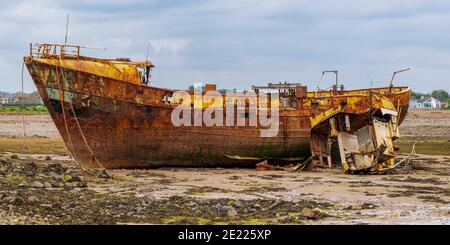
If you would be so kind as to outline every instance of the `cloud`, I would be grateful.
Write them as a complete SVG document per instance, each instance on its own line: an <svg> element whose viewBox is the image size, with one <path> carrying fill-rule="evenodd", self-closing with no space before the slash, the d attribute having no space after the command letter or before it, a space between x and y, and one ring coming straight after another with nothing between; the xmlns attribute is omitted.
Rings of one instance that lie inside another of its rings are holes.
<svg viewBox="0 0 450 245"><path fill-rule="evenodd" d="M149 53L151 53L152 57L168 58L169 59L173 62L175 62L179 61L178 56L179 58L180 52L181 52L185 49L188 43L189 42L185 39L179 38L162 38L158 39L151 39L149 42Z"/></svg>
<svg viewBox="0 0 450 245"><path fill-rule="evenodd" d="M343 82L349 88L367 87L372 77L377 85L385 85L394 70L409 67L413 68L410 72L399 75L397 83L411 86L416 90L427 92L439 88L449 89L450 66L450 1L393 0L369 1L346 0L334 1L290 0L276 1L254 0L241 1L235 0L210 1L206 0L170 1L148 0L102 0L98 1L82 0L75 1L65 0L22 0L18 1L3 1L0 10L0 71L2 75L0 82L0 90L15 91L19 89L22 57L27 54L28 42L63 42L66 14L70 14L69 43L98 47L106 47L107 51L85 50L85 54L102 57L129 57L135 60L143 60L150 43L150 58L156 66L153 72L153 84L157 86L183 88L194 81L219 83L219 87L249 88L253 84L281 81L303 82L314 88L319 82L325 87L331 83L329 77L320 82L321 70L338 69ZM34 86L27 74L26 91L34 90Z"/></svg>

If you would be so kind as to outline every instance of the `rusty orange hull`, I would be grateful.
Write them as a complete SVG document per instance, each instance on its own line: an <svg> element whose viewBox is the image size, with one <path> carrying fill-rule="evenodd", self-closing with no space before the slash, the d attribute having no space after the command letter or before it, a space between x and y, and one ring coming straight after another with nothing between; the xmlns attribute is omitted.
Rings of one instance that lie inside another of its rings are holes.
<svg viewBox="0 0 450 245"><path fill-rule="evenodd" d="M87 168L146 168L166 166L191 166L204 167L227 166L239 166L257 163L263 159L298 159L307 158L311 153L310 142L312 123L320 113L352 98L352 93L359 93L350 91L347 97L344 90L340 95L327 100L328 105L309 106L307 98L302 108L281 108L279 132L277 137L260 137L260 128L248 126L222 127L201 127L189 126L175 127L170 120L173 106L161 102L161 98L175 91L142 85L105 75L76 65L78 61L74 60L71 64L59 61L55 64L55 59L36 59L32 57L25 57L26 65L53 120L68 149L79 164ZM400 123L407 112L409 97L409 88L396 88L395 93L388 94L392 101L399 102L395 107L401 108ZM354 107L347 107L348 111L363 118L369 109L367 105L361 104ZM387 88L382 88L377 91L386 91ZM309 100L317 100L321 95Z"/></svg>
<svg viewBox="0 0 450 245"><path fill-rule="evenodd" d="M253 127L174 127L171 122L172 107L151 105L152 96L165 92L164 90L125 83L117 80L101 78L91 74L63 69L58 75L66 94L62 104L59 98L55 68L38 62L33 62L27 65L40 94L67 147L79 164L89 168L103 167L108 168L137 168L167 166L234 166L252 163L268 157L279 158L302 157L309 155L309 117L299 115L297 123L287 122L288 126L279 136L271 138L261 138L259 130ZM95 89L103 86L127 91L119 98L110 95L108 90ZM230 159L227 155L251 157L255 160ZM136 103L135 96L152 95L144 99L142 103ZM39 71L50 70L49 77L43 77Z"/></svg>

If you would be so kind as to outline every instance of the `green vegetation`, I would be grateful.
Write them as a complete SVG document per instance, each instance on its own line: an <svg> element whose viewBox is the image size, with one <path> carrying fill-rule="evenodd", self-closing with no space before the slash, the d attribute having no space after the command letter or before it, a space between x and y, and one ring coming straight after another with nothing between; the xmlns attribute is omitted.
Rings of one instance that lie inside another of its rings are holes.
<svg viewBox="0 0 450 245"><path fill-rule="evenodd" d="M410 153L414 144L415 144L415 150L417 154L437 155L441 155L450 156L450 141L445 137L428 136L416 137L410 137L406 136L401 138L393 144L401 149L399 149L399 153Z"/></svg>
<svg viewBox="0 0 450 245"><path fill-rule="evenodd" d="M43 104L39 94L37 91L30 93L26 93L18 92L14 93L4 92L0 91L0 97L14 98L17 102L4 104L0 104L0 113L16 113L20 112L20 113L24 112L28 114L43 113L47 113L47 110Z"/></svg>
<svg viewBox="0 0 450 245"><path fill-rule="evenodd" d="M47 108L43 105L37 104L23 104L23 105L19 103L12 103L8 104L4 104L0 106L0 113L23 113L21 112L34 114L37 113L48 113L48 112Z"/></svg>
<svg viewBox="0 0 450 245"><path fill-rule="evenodd" d="M64 143L61 139L38 138L34 137L25 138L9 137L4 136L0 138L0 152L14 152L13 158L15 158L14 155L21 154L54 154L63 155L67 153Z"/></svg>
<svg viewBox="0 0 450 245"><path fill-rule="evenodd" d="M449 95L447 91L441 89L439 90L434 90L431 94L431 96L437 99L442 102L447 101L449 99Z"/></svg>
<svg viewBox="0 0 450 245"><path fill-rule="evenodd" d="M412 91L411 94L411 96L417 99L420 99L422 97L428 97L430 96L429 92L428 94L419 92Z"/></svg>

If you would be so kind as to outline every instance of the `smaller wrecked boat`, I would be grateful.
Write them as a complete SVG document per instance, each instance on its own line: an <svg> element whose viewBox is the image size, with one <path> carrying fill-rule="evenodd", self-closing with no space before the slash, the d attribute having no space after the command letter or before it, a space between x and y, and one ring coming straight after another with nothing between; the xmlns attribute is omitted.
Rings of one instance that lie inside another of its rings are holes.
<svg viewBox="0 0 450 245"><path fill-rule="evenodd" d="M310 157L316 166L341 163L346 172L371 171L393 167L396 154L393 141L399 137L399 126L407 113L410 94L409 87L387 87L353 90L345 90L337 84L327 91L309 91L305 85L298 83L271 83L266 86L254 86L250 91L256 97L249 98L247 93L230 95L222 91L217 91L215 84L207 84L203 90L191 89L180 91L149 86L153 65L150 61L133 62L128 59L104 59L82 56L79 46L44 44L30 45L30 54L23 60L52 118L68 149L82 168L147 168L167 166L183 166L204 167L253 165L266 159L285 161L302 161ZM213 107L207 94L215 94L214 113L210 113L216 121L211 125L203 121L196 122L196 115L204 116ZM183 124L174 123L174 116L181 105L188 116L183 116ZM272 124L252 123L260 114L276 120ZM274 133L268 137L261 132L272 129ZM227 121L231 124L221 124L217 121ZM338 154L333 154L333 149L338 149ZM176 98L181 92L183 99Z"/></svg>

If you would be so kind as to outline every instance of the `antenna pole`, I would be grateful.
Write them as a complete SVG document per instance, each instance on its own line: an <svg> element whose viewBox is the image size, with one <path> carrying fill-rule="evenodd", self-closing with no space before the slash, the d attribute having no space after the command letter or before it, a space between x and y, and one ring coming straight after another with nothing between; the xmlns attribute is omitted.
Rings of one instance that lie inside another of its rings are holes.
<svg viewBox="0 0 450 245"><path fill-rule="evenodd" d="M150 41L147 45L146 53L146 57L145 61L149 61L148 60L150 49Z"/></svg>
<svg viewBox="0 0 450 245"><path fill-rule="evenodd" d="M373 80L370 75L369 73L368 76L368 77L370 81L370 88L373 88Z"/></svg>
<svg viewBox="0 0 450 245"><path fill-rule="evenodd" d="M394 85L393 84L394 79L396 75L397 74L403 72L411 70L409 69L411 68L406 68L408 69L405 69L397 71L394 72L390 82L390 86Z"/></svg>
<svg viewBox="0 0 450 245"><path fill-rule="evenodd" d="M66 26L65 39L65 45L67 45L68 34L69 20L69 14L67 14Z"/></svg>

